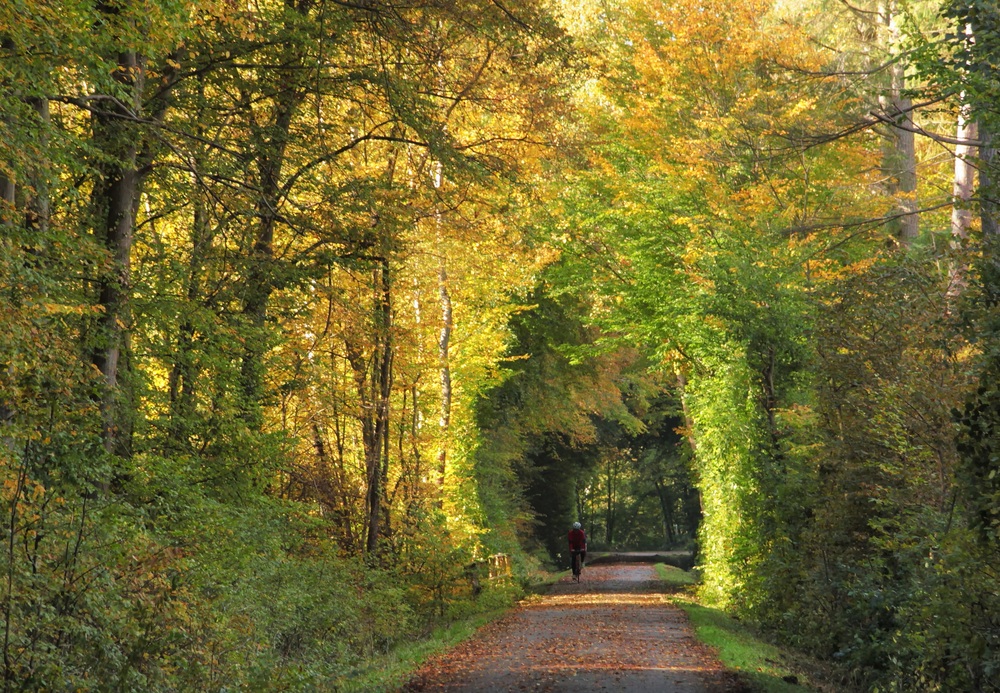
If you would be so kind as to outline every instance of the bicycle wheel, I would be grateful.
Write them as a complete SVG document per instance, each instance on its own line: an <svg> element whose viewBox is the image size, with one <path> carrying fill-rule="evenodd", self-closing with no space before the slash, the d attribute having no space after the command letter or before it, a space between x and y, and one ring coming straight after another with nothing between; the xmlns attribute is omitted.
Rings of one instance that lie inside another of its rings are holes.
<svg viewBox="0 0 1000 693"><path fill-rule="evenodd" d="M582 569L581 562L581 553L573 551L572 560L572 571L575 581L579 582Z"/></svg>

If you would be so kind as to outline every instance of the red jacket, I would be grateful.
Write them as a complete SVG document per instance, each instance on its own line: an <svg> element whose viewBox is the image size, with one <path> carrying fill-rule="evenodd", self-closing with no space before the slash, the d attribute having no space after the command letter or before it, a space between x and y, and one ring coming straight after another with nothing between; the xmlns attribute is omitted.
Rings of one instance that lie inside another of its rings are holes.
<svg viewBox="0 0 1000 693"><path fill-rule="evenodd" d="M568 537L569 545L571 551L585 551L587 547L586 544L586 537L585 532L581 529L573 529L569 531Z"/></svg>

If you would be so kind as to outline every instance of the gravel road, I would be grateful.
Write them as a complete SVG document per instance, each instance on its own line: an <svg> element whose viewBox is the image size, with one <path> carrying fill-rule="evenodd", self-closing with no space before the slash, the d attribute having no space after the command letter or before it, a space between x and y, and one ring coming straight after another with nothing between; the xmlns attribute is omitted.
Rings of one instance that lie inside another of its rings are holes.
<svg viewBox="0 0 1000 693"><path fill-rule="evenodd" d="M428 662L402 691L408 692L489 693L533 691L586 693L602 691L676 693L735 693L745 690L737 679L725 671L712 653L696 642L684 612L668 603L653 566L639 564L593 565L586 568L580 585L567 578L556 584L547 596L526 603L478 632L472 639Z"/></svg>

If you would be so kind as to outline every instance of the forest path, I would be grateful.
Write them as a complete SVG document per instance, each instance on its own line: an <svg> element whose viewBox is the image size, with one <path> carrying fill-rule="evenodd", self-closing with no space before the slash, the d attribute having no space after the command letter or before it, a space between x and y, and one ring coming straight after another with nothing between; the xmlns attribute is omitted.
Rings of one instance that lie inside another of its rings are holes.
<svg viewBox="0 0 1000 693"><path fill-rule="evenodd" d="M450 693L491 691L590 692L594 691L704 693L729 693L744 690L739 681L724 669L714 656L695 640L690 624L682 611L668 602L654 566L639 564L587 566L580 585L565 577L539 600L528 602L478 632L473 638L428 662L402 691L412 692L446 691Z"/></svg>

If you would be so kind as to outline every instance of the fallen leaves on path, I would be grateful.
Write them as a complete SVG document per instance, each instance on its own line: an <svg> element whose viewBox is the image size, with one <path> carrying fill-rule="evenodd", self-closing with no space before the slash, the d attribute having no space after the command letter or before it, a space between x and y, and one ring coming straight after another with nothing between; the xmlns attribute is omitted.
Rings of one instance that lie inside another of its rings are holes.
<svg viewBox="0 0 1000 693"><path fill-rule="evenodd" d="M695 640L685 615L658 592L662 587L650 565L590 566L579 584L566 580L556 585L548 596L526 603L503 618L480 630L475 637L427 663L403 690L415 692L440 691L456 692L489 691L622 691L626 693L645 691L675 691L679 693L740 691L739 684L728 675L714 657Z"/></svg>

